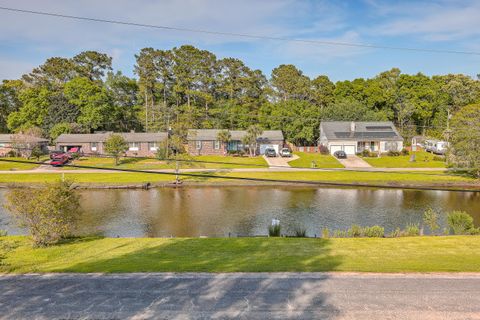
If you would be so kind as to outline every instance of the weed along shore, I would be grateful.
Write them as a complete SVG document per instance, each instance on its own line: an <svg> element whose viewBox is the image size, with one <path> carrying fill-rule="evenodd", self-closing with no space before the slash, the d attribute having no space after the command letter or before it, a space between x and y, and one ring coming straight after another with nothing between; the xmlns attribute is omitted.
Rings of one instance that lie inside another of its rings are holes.
<svg viewBox="0 0 480 320"><path fill-rule="evenodd" d="M389 238L309 238L174 238L104 238L90 237L67 240L58 245L42 248L33 248L29 239L24 236L0 236L0 273L91 272L100 273L145 272L310 272L314 271L375 272L480 272L480 236L445 236Z"/></svg>

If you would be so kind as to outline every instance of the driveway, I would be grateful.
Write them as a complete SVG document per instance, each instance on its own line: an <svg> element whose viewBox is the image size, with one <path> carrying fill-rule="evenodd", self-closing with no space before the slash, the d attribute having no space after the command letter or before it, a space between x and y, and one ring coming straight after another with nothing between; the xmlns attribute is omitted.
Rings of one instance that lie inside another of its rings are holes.
<svg viewBox="0 0 480 320"><path fill-rule="evenodd" d="M480 274L366 274L344 273L242 273L218 274L186 273L182 274L166 273L136 273L130 274L60 274L0 275L0 319L263 319L468 319L480 319Z"/></svg>
<svg viewBox="0 0 480 320"><path fill-rule="evenodd" d="M292 157L286 158L278 156L276 157L267 157L264 155L263 157L270 167L289 167L291 166L287 163L293 160L295 160L299 158L298 156L293 154Z"/></svg>
<svg viewBox="0 0 480 320"><path fill-rule="evenodd" d="M359 157L355 155L349 155L348 154L347 159L338 159L339 162L346 168L369 168L372 166Z"/></svg>

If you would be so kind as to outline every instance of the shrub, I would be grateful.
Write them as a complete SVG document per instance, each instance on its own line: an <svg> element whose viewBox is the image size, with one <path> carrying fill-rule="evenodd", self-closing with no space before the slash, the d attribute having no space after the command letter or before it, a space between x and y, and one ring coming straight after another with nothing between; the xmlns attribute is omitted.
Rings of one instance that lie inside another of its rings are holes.
<svg viewBox="0 0 480 320"><path fill-rule="evenodd" d="M408 150L404 148L403 148L400 153L401 153L402 156L408 156L410 154Z"/></svg>
<svg viewBox="0 0 480 320"><path fill-rule="evenodd" d="M432 157L433 161L445 161L445 157L437 155L436 155Z"/></svg>
<svg viewBox="0 0 480 320"><path fill-rule="evenodd" d="M351 225L353 226L349 229L348 229L347 233L349 237L361 237L363 233L363 228L361 226L355 225Z"/></svg>
<svg viewBox="0 0 480 320"><path fill-rule="evenodd" d="M294 233L295 238L296 237L305 238L306 236L306 229L301 228L297 228Z"/></svg>
<svg viewBox="0 0 480 320"><path fill-rule="evenodd" d="M473 218L469 214L464 211L453 211L448 214L447 219L448 224L454 235L474 234L478 231L474 227L473 222Z"/></svg>
<svg viewBox="0 0 480 320"><path fill-rule="evenodd" d="M408 224L407 225L404 234L406 236L419 236L420 232L419 226L418 224L410 223Z"/></svg>
<svg viewBox="0 0 480 320"><path fill-rule="evenodd" d="M391 150L387 152L387 155L390 156L400 156L400 152L399 151L395 151Z"/></svg>
<svg viewBox="0 0 480 320"><path fill-rule="evenodd" d="M373 152L368 150L364 150L361 152L357 154L363 157L378 157L378 153L377 152Z"/></svg>
<svg viewBox="0 0 480 320"><path fill-rule="evenodd" d="M80 215L79 205L79 197L71 187L73 183L66 181L59 181L52 184L47 184L40 188L36 189L13 189L8 192L5 206L12 214L20 227L25 227L29 232L35 246L45 246L58 243L62 239L68 237L74 229Z"/></svg>
<svg viewBox="0 0 480 320"><path fill-rule="evenodd" d="M325 228L322 229L322 238L329 238L330 234L330 233L329 229L325 227Z"/></svg>
<svg viewBox="0 0 480 320"><path fill-rule="evenodd" d="M363 233L365 237L384 237L384 228L380 226L376 225L375 226L367 227L366 226L363 230Z"/></svg>
<svg viewBox="0 0 480 320"><path fill-rule="evenodd" d="M403 234L404 233L400 230L401 229L397 227L396 229L389 234L389 236L393 238L402 236Z"/></svg>
<svg viewBox="0 0 480 320"><path fill-rule="evenodd" d="M434 234L439 227L437 220L438 222L438 213L431 208L429 208L424 212L423 216L423 220L424 224L428 226L433 234Z"/></svg>
<svg viewBox="0 0 480 320"><path fill-rule="evenodd" d="M335 230L333 236L333 237L338 238L346 238L348 233L347 231L341 230Z"/></svg>
<svg viewBox="0 0 480 320"><path fill-rule="evenodd" d="M281 225L279 224L274 224L269 226L269 236L272 237L280 237L281 233Z"/></svg>
<svg viewBox="0 0 480 320"><path fill-rule="evenodd" d="M320 144L319 149L320 154L325 155L329 155L330 153L327 147L323 145L321 145Z"/></svg>
<svg viewBox="0 0 480 320"><path fill-rule="evenodd" d="M0 228L0 237L4 237L7 236L8 233L6 232L8 231L2 230Z"/></svg>

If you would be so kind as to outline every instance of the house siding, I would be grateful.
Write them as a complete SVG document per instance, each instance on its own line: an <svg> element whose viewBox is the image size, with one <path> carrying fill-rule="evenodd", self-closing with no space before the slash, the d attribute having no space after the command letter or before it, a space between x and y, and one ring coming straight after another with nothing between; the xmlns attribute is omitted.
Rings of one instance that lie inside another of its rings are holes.
<svg viewBox="0 0 480 320"><path fill-rule="evenodd" d="M73 143L66 143L62 142L56 144L56 149L60 150L64 150L68 147L75 146L81 146L81 152L85 154L97 154L101 155L106 154L104 150L104 142L97 142L97 150L95 151L91 149L91 142ZM127 150L125 153L126 156L130 156L132 157L136 156L143 157L153 157L156 155L156 151L149 150L149 142L139 142L139 150Z"/></svg>
<svg viewBox="0 0 480 320"><path fill-rule="evenodd" d="M196 149L196 144L198 140L189 140L188 143L188 153L193 156L202 155L225 155L226 146L222 143L219 149L215 149L214 146L215 141L206 140L202 140L202 145L201 149ZM283 140L277 140L267 141L263 140L257 142L257 148L256 153L259 154L260 152L260 145L277 145L279 150L283 148L284 144ZM245 150L246 152L249 150Z"/></svg>

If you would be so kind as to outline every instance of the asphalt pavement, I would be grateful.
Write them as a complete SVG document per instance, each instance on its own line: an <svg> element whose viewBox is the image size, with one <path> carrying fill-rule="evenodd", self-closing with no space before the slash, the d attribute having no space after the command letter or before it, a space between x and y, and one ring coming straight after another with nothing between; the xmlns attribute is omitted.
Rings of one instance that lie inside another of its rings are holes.
<svg viewBox="0 0 480 320"><path fill-rule="evenodd" d="M363 274L341 273L254 273L212 274L187 273L183 274L158 273L154 274L58 274L36 275L0 275L0 319L370 319L480 319L480 274Z"/></svg>

